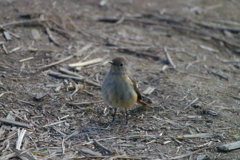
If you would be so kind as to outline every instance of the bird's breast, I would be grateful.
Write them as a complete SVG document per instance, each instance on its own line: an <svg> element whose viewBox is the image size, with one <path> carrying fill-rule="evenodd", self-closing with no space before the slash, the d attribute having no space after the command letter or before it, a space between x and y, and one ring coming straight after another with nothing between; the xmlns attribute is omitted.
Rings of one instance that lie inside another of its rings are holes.
<svg viewBox="0 0 240 160"><path fill-rule="evenodd" d="M133 106L137 101L137 94L134 89L133 84L133 83L126 73L125 75L111 75L110 77L108 74L104 80L102 88L102 92L104 100L110 105L114 107L124 108L128 108Z"/></svg>

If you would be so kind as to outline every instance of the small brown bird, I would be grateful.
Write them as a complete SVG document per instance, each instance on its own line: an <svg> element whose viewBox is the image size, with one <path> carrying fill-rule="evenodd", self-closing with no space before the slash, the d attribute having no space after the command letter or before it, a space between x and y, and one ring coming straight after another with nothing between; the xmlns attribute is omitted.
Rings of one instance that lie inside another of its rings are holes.
<svg viewBox="0 0 240 160"><path fill-rule="evenodd" d="M143 105L147 105L147 103L143 101L142 102L142 97L139 90L136 85L136 83L130 76L126 59L122 57L119 57L115 58L111 61L108 63L112 64L111 68L107 75L106 76L103 81L102 88L102 95L105 102L110 106L114 107L114 111L112 123L113 122L115 121L115 117L117 110L117 108L124 108L126 113L126 124L128 124L128 116L127 109L131 107L137 102L141 103Z"/></svg>

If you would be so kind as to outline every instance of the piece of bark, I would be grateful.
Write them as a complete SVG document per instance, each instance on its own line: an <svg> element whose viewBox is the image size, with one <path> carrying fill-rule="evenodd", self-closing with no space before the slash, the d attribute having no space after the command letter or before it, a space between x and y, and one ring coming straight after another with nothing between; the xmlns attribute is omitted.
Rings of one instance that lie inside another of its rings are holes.
<svg viewBox="0 0 240 160"><path fill-rule="evenodd" d="M192 138L211 138L219 136L218 135L207 133L200 133L198 134L194 134L188 135L178 136L177 139L181 139Z"/></svg>
<svg viewBox="0 0 240 160"><path fill-rule="evenodd" d="M87 149L81 149L80 151L85 154L87 154L93 156L102 156L102 154L98 152L95 152L91 150Z"/></svg>
<svg viewBox="0 0 240 160"><path fill-rule="evenodd" d="M145 95L149 95L156 89L153 87L148 87L145 91L141 92Z"/></svg>
<svg viewBox="0 0 240 160"><path fill-rule="evenodd" d="M11 120L4 118L0 118L0 122L1 122L14 125L23 127L27 128L31 128L31 126L30 125L25 123L19 122L12 120Z"/></svg>
<svg viewBox="0 0 240 160"><path fill-rule="evenodd" d="M3 34L6 40L9 41L11 40L11 36L10 36L9 32L5 31L3 31Z"/></svg>
<svg viewBox="0 0 240 160"><path fill-rule="evenodd" d="M32 98L35 100L40 100L41 99L49 93L45 93L39 92L41 93L36 93L34 97Z"/></svg>
<svg viewBox="0 0 240 160"><path fill-rule="evenodd" d="M227 152L237 149L239 149L240 147L240 141L235 142L226 144L225 144L221 146L220 146L216 148L220 151Z"/></svg>
<svg viewBox="0 0 240 160"><path fill-rule="evenodd" d="M10 130L11 126L4 124L3 124L0 129L0 137L5 131L6 130ZM15 119L15 117L12 111L10 111L6 118L7 120L11 120L14 121Z"/></svg>

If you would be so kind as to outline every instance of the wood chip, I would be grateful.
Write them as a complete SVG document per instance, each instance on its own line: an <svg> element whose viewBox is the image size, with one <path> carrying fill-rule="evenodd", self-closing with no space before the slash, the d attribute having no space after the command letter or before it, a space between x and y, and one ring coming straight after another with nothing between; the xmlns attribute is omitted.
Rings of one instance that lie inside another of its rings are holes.
<svg viewBox="0 0 240 160"><path fill-rule="evenodd" d="M81 149L80 151L85 154L87 154L93 156L102 156L102 154L98 152L95 152L89 149Z"/></svg>
<svg viewBox="0 0 240 160"><path fill-rule="evenodd" d="M220 151L227 152L237 149L239 149L240 147L240 141L235 142L226 144L225 144L221 146L220 146L216 148Z"/></svg>
<svg viewBox="0 0 240 160"><path fill-rule="evenodd" d="M5 31L3 31L3 34L6 40L9 41L11 40L11 36L10 36L9 32Z"/></svg>
<svg viewBox="0 0 240 160"><path fill-rule="evenodd" d="M145 95L149 95L156 89L153 87L148 87L145 91L141 92Z"/></svg>
<svg viewBox="0 0 240 160"><path fill-rule="evenodd" d="M35 100L41 100L45 95L46 97L47 93L41 93L43 92L39 93L36 93L34 97L32 98Z"/></svg>
<svg viewBox="0 0 240 160"><path fill-rule="evenodd" d="M37 40L41 39L41 37L38 31L39 30L33 29L32 28L31 32L33 39Z"/></svg>

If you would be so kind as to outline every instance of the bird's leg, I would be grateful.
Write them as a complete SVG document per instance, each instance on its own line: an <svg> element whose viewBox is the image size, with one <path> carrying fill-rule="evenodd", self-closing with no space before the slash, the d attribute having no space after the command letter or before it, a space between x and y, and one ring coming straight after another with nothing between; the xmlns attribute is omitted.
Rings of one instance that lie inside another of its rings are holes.
<svg viewBox="0 0 240 160"><path fill-rule="evenodd" d="M128 113L127 108L125 108L126 120L126 125L128 125L128 115L129 117Z"/></svg>
<svg viewBox="0 0 240 160"><path fill-rule="evenodd" d="M112 116L113 118L111 123L115 122L115 118L117 110L117 108L114 108L114 112Z"/></svg>

